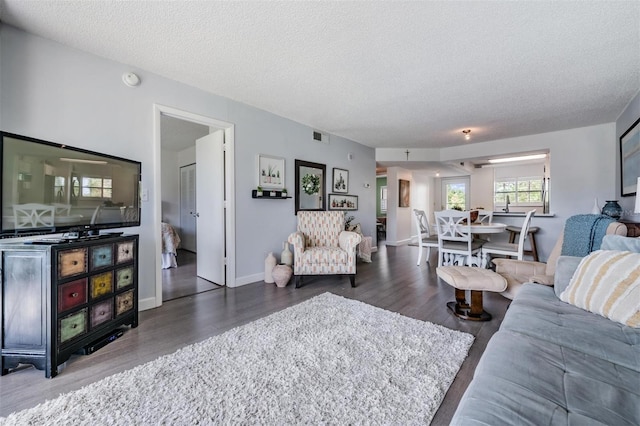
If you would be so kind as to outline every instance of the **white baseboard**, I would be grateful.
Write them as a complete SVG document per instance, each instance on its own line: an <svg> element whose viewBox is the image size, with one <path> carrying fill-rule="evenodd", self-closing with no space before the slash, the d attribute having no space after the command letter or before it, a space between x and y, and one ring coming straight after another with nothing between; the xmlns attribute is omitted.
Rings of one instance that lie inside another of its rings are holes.
<svg viewBox="0 0 640 426"><path fill-rule="evenodd" d="M157 307L156 302L156 298L154 297L149 297L151 298L141 299L138 302L138 311L143 311L155 308Z"/></svg>
<svg viewBox="0 0 640 426"><path fill-rule="evenodd" d="M411 244L412 238L408 238L410 239L406 239L393 242L388 241L387 240L385 244L389 246L399 246Z"/></svg>
<svg viewBox="0 0 640 426"><path fill-rule="evenodd" d="M233 287L237 287L257 282L262 281L264 281L264 273L257 273L259 274L255 274L242 277L236 277L235 284Z"/></svg>
<svg viewBox="0 0 640 426"><path fill-rule="evenodd" d="M376 246L375 246L371 248L371 252L376 252L378 251L378 247Z"/></svg>

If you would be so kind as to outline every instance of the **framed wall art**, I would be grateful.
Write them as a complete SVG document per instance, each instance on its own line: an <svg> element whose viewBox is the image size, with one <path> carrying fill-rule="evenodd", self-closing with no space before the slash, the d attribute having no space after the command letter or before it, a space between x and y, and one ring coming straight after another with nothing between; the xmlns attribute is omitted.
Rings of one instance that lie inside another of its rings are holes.
<svg viewBox="0 0 640 426"><path fill-rule="evenodd" d="M329 194L329 205L328 210L358 210L358 196L354 195L334 194Z"/></svg>
<svg viewBox="0 0 640 426"><path fill-rule="evenodd" d="M399 207L410 207L410 181L401 179L399 181Z"/></svg>
<svg viewBox="0 0 640 426"><path fill-rule="evenodd" d="M285 158L277 157L261 154L257 155L257 172L258 178L256 184L264 189L283 189L285 186Z"/></svg>
<svg viewBox="0 0 640 426"><path fill-rule="evenodd" d="M335 193L348 193L349 177L349 171L344 169L337 168L333 168L333 178L332 191Z"/></svg>
<svg viewBox="0 0 640 426"><path fill-rule="evenodd" d="M621 197L636 195L637 180L640 175L640 118L620 137L621 181Z"/></svg>
<svg viewBox="0 0 640 426"><path fill-rule="evenodd" d="M295 159L295 213L301 210L315 210L320 211L325 209L326 188L325 183L326 165Z"/></svg>

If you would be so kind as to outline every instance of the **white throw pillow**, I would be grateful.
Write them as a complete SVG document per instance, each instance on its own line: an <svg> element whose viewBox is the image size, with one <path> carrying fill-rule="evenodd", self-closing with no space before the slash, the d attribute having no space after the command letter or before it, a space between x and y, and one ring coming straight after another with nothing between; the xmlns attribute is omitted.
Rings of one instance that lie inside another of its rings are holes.
<svg viewBox="0 0 640 426"><path fill-rule="evenodd" d="M628 251L598 250L583 258L575 272L568 286L560 295L560 299L570 304L632 327L640 328L640 253L633 253Z"/></svg>

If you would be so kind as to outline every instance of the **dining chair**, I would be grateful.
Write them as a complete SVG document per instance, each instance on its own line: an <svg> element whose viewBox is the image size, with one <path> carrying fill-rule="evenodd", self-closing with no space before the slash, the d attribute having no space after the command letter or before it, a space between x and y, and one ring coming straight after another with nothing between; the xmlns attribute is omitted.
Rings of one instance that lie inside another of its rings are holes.
<svg viewBox="0 0 640 426"><path fill-rule="evenodd" d="M477 222L481 223L490 224L492 223L493 215L493 211L489 210L483 210L481 209L476 211L478 211L478 217Z"/></svg>
<svg viewBox="0 0 640 426"><path fill-rule="evenodd" d="M436 222L438 233L438 267L444 264L451 265L459 264L457 265L481 266L481 251L483 242L485 241L474 239L470 228L470 211L463 212L456 210L443 210L445 211L435 212Z"/></svg>
<svg viewBox="0 0 640 426"><path fill-rule="evenodd" d="M515 257L519 260L523 260L524 252L524 244L527 237L532 217L534 216L536 210L535 209L526 213L526 215L521 230L520 236L517 244L506 242L486 242L482 247L482 265L489 265L491 255L500 255L510 257L508 258Z"/></svg>
<svg viewBox="0 0 640 426"><path fill-rule="evenodd" d="M483 224L492 224L493 215L493 211L489 210L478 209L478 216L476 222ZM475 233L473 237L487 242L491 240L490 235L475 235Z"/></svg>
<svg viewBox="0 0 640 426"><path fill-rule="evenodd" d="M431 250L431 247L438 248L438 237L431 234L429 223L425 211L417 209L414 209L414 219L418 234L418 245L419 249L418 254L417 266L420 266L423 252L423 248L426 248L426 263L429 263Z"/></svg>
<svg viewBox="0 0 640 426"><path fill-rule="evenodd" d="M13 209L15 228L19 229L37 227L55 227L55 218L56 208L51 205L47 205L36 203L28 203L26 204L17 204L13 205Z"/></svg>

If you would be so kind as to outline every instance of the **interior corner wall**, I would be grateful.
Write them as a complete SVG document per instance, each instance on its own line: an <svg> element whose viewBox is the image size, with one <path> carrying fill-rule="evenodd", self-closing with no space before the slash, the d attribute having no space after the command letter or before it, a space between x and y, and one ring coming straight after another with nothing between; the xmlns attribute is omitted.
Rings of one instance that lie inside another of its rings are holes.
<svg viewBox="0 0 640 426"><path fill-rule="evenodd" d="M618 118L616 122L616 143L619 147L620 138L636 121L640 119L640 90ZM620 199L620 204L623 210L623 217L640 223L640 214L634 214L635 201L636 197L640 195L621 197L621 174L620 151L618 147L616 161L616 195L619 196L613 199Z"/></svg>
<svg viewBox="0 0 640 426"><path fill-rule="evenodd" d="M330 134L329 144L314 142L310 127L155 74L71 48L0 23L0 48L3 54L0 69L0 111L2 130L136 160L142 162L142 188L149 191L149 200L142 203L140 227L123 229L140 235L139 260L140 271L153 271L160 267L155 255L160 226L153 207L155 197L161 197L161 188L155 188L154 177L162 165L155 162L156 148L154 140L154 105L158 104L231 123L235 125L235 221L237 225L234 247L236 258L236 285L262 280L265 255L271 251L278 254L282 251L282 243L296 228L293 199L281 200L251 199L251 191L256 185L255 157L259 153L285 157L286 187L294 193L294 160L299 159L326 164L328 183L333 166L349 170L349 194L359 196L359 209L353 213L366 235L376 236L375 215L375 149ZM139 299L156 299L155 273L144 273L139 276ZM134 88L126 87L120 77L126 70L139 74L143 83Z"/></svg>

